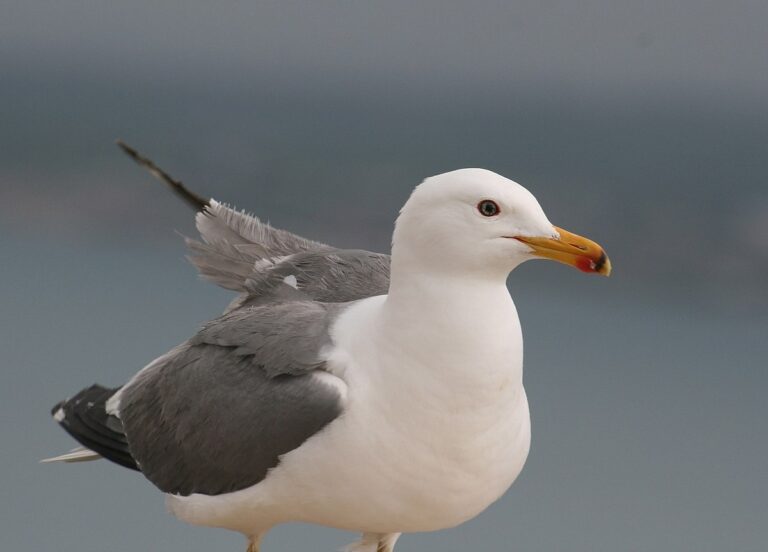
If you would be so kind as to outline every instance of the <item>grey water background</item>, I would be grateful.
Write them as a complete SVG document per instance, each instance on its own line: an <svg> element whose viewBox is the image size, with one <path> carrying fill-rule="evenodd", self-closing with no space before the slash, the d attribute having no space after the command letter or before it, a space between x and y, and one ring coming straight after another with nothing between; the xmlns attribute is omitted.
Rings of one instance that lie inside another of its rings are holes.
<svg viewBox="0 0 768 552"><path fill-rule="evenodd" d="M199 192L253 211L276 225L340 246L387 251L393 219L413 186L426 176L464 166L482 166L509 176L533 190L554 223L596 239L608 249L616 270L607 281L542 261L525 264L509 278L526 338L526 381L533 417L533 444L527 467L508 493L480 517L454 530L403 537L397 550L634 551L762 551L768 547L768 420L766 358L768 349L768 67L765 2L439 2L333 3L325 2L65 2L9 2L0 12L0 550L240 550L239 535L184 525L165 514L161 496L139 476L104 462L67 466L40 466L36 461L74 446L47 414L53 403L95 381L116 386L221 311L231 295L197 279L176 232L194 234L191 212L115 149L114 138L124 138ZM275 529L264 543L268 550L337 550L352 534L297 524Z"/></svg>

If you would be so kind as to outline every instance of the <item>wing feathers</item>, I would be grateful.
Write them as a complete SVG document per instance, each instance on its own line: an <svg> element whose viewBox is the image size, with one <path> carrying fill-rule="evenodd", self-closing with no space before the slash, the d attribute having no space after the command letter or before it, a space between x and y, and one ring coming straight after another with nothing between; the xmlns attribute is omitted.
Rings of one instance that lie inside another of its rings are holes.
<svg viewBox="0 0 768 552"><path fill-rule="evenodd" d="M58 462L71 463L97 460L102 458L101 455L91 450L84 447L78 447L73 449L68 453L40 460L40 463L53 463Z"/></svg>
<svg viewBox="0 0 768 552"><path fill-rule="evenodd" d="M256 217L234 209L210 199L209 205L196 216L196 224L203 242L191 239L186 240L190 253L189 259L195 265L202 276L227 289L243 292L247 292L246 281L265 268L269 267L282 258L299 253L311 251L329 251L333 249L324 244L306 239L286 231L273 228Z"/></svg>
<svg viewBox="0 0 768 552"><path fill-rule="evenodd" d="M108 400L117 390L105 388L98 385L94 385L81 391L73 397L57 404L52 411L53 416L64 429L81 444L88 449L114 462L131 469L138 469L136 463L132 457L120 421L106 412L105 405Z"/></svg>

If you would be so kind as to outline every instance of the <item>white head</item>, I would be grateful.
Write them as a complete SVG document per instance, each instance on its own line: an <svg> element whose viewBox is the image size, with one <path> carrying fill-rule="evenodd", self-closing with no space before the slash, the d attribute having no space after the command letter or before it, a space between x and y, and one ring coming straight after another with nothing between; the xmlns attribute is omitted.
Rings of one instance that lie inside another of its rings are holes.
<svg viewBox="0 0 768 552"><path fill-rule="evenodd" d="M490 171L482 169L461 169L429 178L416 188L402 209L393 236L393 264L402 266L406 264L424 271L434 271L444 274L455 272L503 278L520 263L531 258L546 257L573 265L585 271L607 274L611 268L602 249L593 242L561 230L550 223L535 197L521 185Z"/></svg>

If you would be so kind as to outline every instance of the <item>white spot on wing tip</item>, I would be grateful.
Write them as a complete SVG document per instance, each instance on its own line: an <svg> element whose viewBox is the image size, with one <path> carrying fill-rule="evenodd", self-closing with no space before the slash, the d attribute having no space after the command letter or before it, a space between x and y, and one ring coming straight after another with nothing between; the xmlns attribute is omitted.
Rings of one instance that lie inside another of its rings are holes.
<svg viewBox="0 0 768 552"><path fill-rule="evenodd" d="M62 422L65 418L65 413L62 407L60 407L53 415L54 420L58 422Z"/></svg>
<svg viewBox="0 0 768 552"><path fill-rule="evenodd" d="M112 415L118 418L120 417L119 414L120 399L122 390L121 388L105 402L105 410L107 414Z"/></svg>
<svg viewBox="0 0 768 552"><path fill-rule="evenodd" d="M283 280L284 283L295 289L298 289L298 284L297 279L295 275L287 275Z"/></svg>

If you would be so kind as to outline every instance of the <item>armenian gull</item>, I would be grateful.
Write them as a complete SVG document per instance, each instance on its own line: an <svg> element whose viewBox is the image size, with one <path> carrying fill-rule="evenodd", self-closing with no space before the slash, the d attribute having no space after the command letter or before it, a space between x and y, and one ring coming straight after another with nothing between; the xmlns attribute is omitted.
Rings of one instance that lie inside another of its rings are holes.
<svg viewBox="0 0 768 552"><path fill-rule="evenodd" d="M222 315L204 325L196 335L147 365L121 388L89 387L53 407L53 417L82 447L47 461L75 462L103 458L138 471L165 494L169 510L184 522L239 531L248 539L248 552L257 552L264 533L277 524L298 520L362 533L362 538L347 549L352 552L391 552L401 533L431 531L455 526L476 516L503 495L521 471L529 450L530 428L528 405L522 379L523 347L518 315L505 283L509 272L527 259L550 258L591 273L609 275L611 265L603 249L592 241L551 225L534 196L519 184L485 169L462 169L428 178L415 188L396 219L391 255L336 248L271 227L257 218L193 193L122 142L123 149L199 210L195 220L202 240L187 240L191 260L204 277L239 294Z"/></svg>

